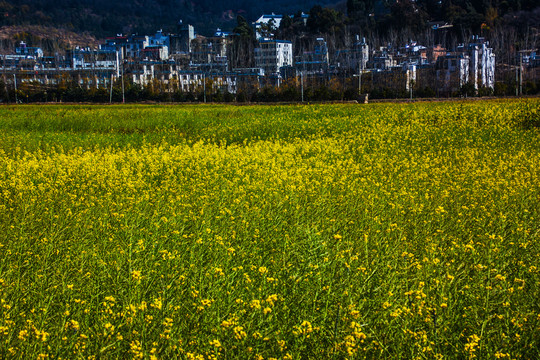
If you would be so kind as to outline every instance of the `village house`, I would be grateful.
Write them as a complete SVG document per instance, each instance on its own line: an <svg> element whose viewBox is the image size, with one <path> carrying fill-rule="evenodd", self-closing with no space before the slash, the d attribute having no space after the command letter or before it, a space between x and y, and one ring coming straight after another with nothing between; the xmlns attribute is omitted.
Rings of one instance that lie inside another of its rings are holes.
<svg viewBox="0 0 540 360"><path fill-rule="evenodd" d="M255 59L256 67L262 68L267 76L273 74L278 74L283 67L292 66L293 64L293 59L292 44L290 41L280 40L261 40L259 43L259 47L255 49Z"/></svg>
<svg viewBox="0 0 540 360"><path fill-rule="evenodd" d="M228 61L227 52L229 43L229 39L224 36L217 36L211 37L197 36L191 43L190 63L188 67L192 70L195 70L211 72L221 71L222 72L228 70Z"/></svg>
<svg viewBox="0 0 540 360"><path fill-rule="evenodd" d="M183 24L181 19L178 24L177 30L178 34L174 34L170 35L169 43L170 47L170 54L189 54L191 51L191 42L196 38L195 31L194 27L189 24Z"/></svg>
<svg viewBox="0 0 540 360"><path fill-rule="evenodd" d="M467 45L462 44L457 47L457 51L453 52L449 52L444 56L438 57L436 66L437 70L437 79L441 85L441 90L450 91L457 91L463 86L470 83L477 91L480 87L494 89L495 81L495 56L487 41L483 38L477 36L473 36L471 43Z"/></svg>

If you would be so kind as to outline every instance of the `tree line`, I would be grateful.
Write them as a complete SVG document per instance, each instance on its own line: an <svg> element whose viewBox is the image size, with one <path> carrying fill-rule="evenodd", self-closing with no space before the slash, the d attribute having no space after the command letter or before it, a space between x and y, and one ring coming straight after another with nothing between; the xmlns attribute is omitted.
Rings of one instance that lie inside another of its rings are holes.
<svg viewBox="0 0 540 360"><path fill-rule="evenodd" d="M45 85L35 81L19 81L16 90L13 84L0 79L0 103L82 102L86 103L159 102L173 103L190 102L200 103L207 102L234 102L238 103L263 102L363 101L364 97L358 93L369 94L369 99L406 99L411 97L418 98L454 98L480 96L512 96L516 94L517 83L510 77L497 82L494 89L486 88L475 89L471 83L465 84L455 90L440 92L433 74L422 74L422 80L413 84L412 91L404 89L402 74L392 73L365 73L362 78L362 89L358 88L358 78L346 77L336 77L330 78L318 76L306 77L291 77L281 82L279 86L269 81L247 80L239 81L235 92L229 92L225 89L214 85L213 80L207 79L204 87L202 84L189 90L184 90L173 80L166 84L155 80L143 86L126 79L122 85L122 79L118 79L109 87L95 87L87 83L64 77L55 85ZM540 78L535 81L524 81L522 91L523 95L540 95Z"/></svg>

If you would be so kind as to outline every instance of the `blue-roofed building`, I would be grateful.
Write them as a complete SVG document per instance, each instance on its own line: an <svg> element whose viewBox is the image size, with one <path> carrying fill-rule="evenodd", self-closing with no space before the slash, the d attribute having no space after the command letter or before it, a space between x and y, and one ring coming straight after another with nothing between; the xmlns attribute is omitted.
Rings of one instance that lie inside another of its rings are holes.
<svg viewBox="0 0 540 360"><path fill-rule="evenodd" d="M231 32L227 32L223 31L219 28L217 28L215 34L214 32L214 37L217 37L226 38L230 36L231 36Z"/></svg>
<svg viewBox="0 0 540 360"><path fill-rule="evenodd" d="M35 59L42 58L43 56L43 51L41 48L37 47L28 47L26 43L22 41L21 41L20 45L16 48L16 54L26 56Z"/></svg>
<svg viewBox="0 0 540 360"><path fill-rule="evenodd" d="M169 36L164 34L162 30L158 30L155 35L151 36L149 39L149 46L165 46L169 47Z"/></svg>

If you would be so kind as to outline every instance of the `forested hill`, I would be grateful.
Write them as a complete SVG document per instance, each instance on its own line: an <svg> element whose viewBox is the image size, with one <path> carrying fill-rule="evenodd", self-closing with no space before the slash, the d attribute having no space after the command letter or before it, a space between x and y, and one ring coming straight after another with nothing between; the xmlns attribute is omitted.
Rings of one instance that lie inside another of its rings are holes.
<svg viewBox="0 0 540 360"><path fill-rule="evenodd" d="M291 15L302 11L311 15L307 27L296 26L300 23L286 19L277 33L280 38L292 40L306 31L311 35L331 36L335 38L343 38L358 34L377 40L396 41L398 36L404 39L428 39L432 22L453 24L450 35L460 42L472 34L480 34L491 39L500 38L499 46L512 47L520 42L518 48L536 46L540 38L540 3L536 0L300 0L296 1L282 0L0 0L0 39L5 48L7 43L24 40L34 45L42 45L37 41L32 41L32 37L40 39L44 36L27 31L7 38L1 33L12 33L14 29L42 29L56 28L72 34L84 34L87 38L100 39L120 33L127 34L135 33L150 34L162 28L165 32L175 32L179 20L194 25L198 34L211 35L217 27L230 31L236 27L239 14L247 20L246 24L256 20L261 14L268 13Z"/></svg>
<svg viewBox="0 0 540 360"><path fill-rule="evenodd" d="M127 0L0 0L0 26L19 25L36 25L61 27L78 32L87 32L98 37L108 36L112 34L137 32L142 33L150 33L160 29L173 31L179 19L194 25L198 32L207 35L218 27L228 30L232 30L236 24L236 15L242 15L249 21L253 21L263 13L277 13L294 14L299 11L307 11L316 4L327 6L336 0L302 0L298 1L282 0Z"/></svg>

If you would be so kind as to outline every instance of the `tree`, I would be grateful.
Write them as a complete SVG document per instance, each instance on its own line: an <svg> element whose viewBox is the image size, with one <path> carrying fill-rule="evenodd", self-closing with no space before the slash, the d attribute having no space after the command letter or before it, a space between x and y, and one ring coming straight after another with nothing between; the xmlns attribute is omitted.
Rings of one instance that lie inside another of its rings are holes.
<svg viewBox="0 0 540 360"><path fill-rule="evenodd" d="M261 24L260 31L259 29L260 35L264 38L271 38L274 36L276 29L275 23L274 19L269 19L271 20L267 23Z"/></svg>
<svg viewBox="0 0 540 360"><path fill-rule="evenodd" d="M309 13L309 17L307 21L307 26L309 31L313 34L327 34L333 32L339 32L343 30L344 26L344 21L343 14L335 10L326 8L322 8L320 5L316 5L311 9Z"/></svg>
<svg viewBox="0 0 540 360"><path fill-rule="evenodd" d="M374 8L375 2L372 0L347 0L347 14L350 19L355 20L361 20L366 21L362 18L365 18L369 16L369 14L374 12Z"/></svg>
<svg viewBox="0 0 540 360"><path fill-rule="evenodd" d="M277 36L281 39L291 40L295 33L293 20L290 16L286 15L284 15L280 23L280 26L277 32L276 36Z"/></svg>
<svg viewBox="0 0 540 360"><path fill-rule="evenodd" d="M228 47L231 64L232 68L239 67L252 67L254 63L255 34L252 28L248 23L245 18L240 15L237 18L237 26L233 29L234 34L232 43L230 47Z"/></svg>
<svg viewBox="0 0 540 360"><path fill-rule="evenodd" d="M254 38L254 32L252 28L244 17L238 14L237 19L237 25L233 30L234 33L238 35L242 38Z"/></svg>
<svg viewBox="0 0 540 360"><path fill-rule="evenodd" d="M412 0L401 0L391 5L391 26L398 30L403 30L408 29L415 34L419 33L427 29L428 19L427 13L416 5Z"/></svg>

